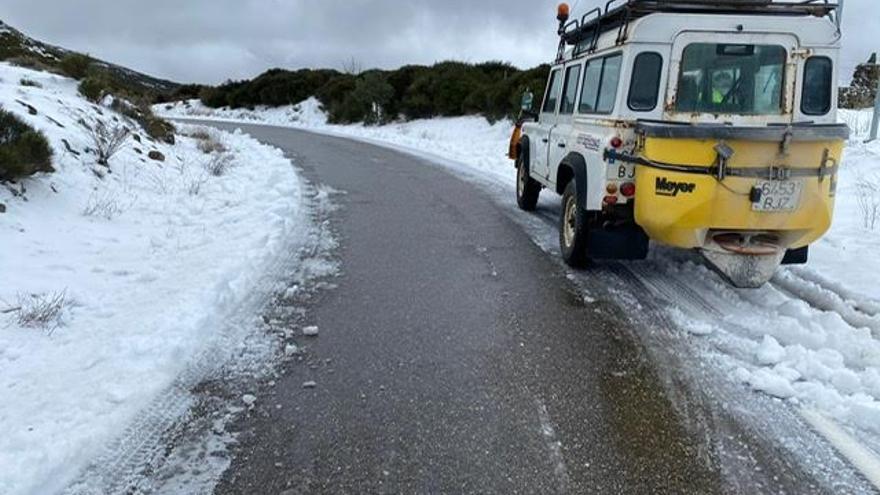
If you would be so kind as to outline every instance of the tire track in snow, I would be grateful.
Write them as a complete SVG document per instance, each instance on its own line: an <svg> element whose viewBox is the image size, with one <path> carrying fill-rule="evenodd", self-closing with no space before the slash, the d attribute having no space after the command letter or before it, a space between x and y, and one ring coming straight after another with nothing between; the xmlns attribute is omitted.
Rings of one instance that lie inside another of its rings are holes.
<svg viewBox="0 0 880 495"><path fill-rule="evenodd" d="M258 312L269 303L278 286L278 274L292 274L297 283L309 282L324 275L310 267L308 261L322 259L335 241L329 226L323 217L332 207L325 191L317 189L301 177L301 194L306 200L304 205L313 224L306 243L298 243L296 239L289 239L290 244L299 248L281 250L282 254L264 266L259 284L243 300L209 322L204 323L215 327L214 340L175 380L171 387L151 402L118 438L105 447L103 451L63 493L67 495L99 495L149 492L154 482L151 477L161 467L167 456L169 446L193 417L193 407L200 403L194 389L206 379L222 375L225 380L260 374L260 370L274 362L275 342L269 337L258 337L267 330L255 323ZM233 355L223 352L229 349L238 349L243 352ZM226 406L233 414L244 408ZM206 486L198 487L209 493L214 487ZM242 329L246 329L247 335L242 335ZM242 345L243 338L248 344Z"/></svg>

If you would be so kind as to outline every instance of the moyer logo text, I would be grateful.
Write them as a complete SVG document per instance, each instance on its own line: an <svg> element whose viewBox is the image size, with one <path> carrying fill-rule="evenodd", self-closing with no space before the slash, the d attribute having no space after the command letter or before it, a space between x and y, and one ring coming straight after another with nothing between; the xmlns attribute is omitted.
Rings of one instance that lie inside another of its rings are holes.
<svg viewBox="0 0 880 495"><path fill-rule="evenodd" d="M680 193L685 193L689 194L694 192L696 188L696 184L692 183L670 181L664 177L660 177L656 179L656 194L659 195L675 197Z"/></svg>

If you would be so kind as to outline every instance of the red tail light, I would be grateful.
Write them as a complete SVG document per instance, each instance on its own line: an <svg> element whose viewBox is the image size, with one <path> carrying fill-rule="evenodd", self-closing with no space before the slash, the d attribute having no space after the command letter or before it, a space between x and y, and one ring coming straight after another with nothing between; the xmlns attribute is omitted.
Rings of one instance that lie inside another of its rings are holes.
<svg viewBox="0 0 880 495"><path fill-rule="evenodd" d="M622 147L624 143L623 144L623 140L619 137L615 137L611 140L610 144L614 149L618 149Z"/></svg>
<svg viewBox="0 0 880 495"><path fill-rule="evenodd" d="M623 184L620 189L622 195L628 198L633 197L636 192L636 187L634 183L629 182Z"/></svg>
<svg viewBox="0 0 880 495"><path fill-rule="evenodd" d="M615 205L619 202L617 196L613 196L609 195L604 198L604 204L609 205Z"/></svg>

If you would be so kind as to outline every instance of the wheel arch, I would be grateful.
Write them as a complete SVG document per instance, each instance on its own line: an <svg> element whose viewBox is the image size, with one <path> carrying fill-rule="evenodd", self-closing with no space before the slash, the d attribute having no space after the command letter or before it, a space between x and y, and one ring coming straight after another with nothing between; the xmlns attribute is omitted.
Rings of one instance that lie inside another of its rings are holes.
<svg viewBox="0 0 880 495"><path fill-rule="evenodd" d="M522 135L519 141L516 145L516 150L517 156L522 156L523 161L525 166L527 170L530 170L530 141L528 135ZM517 163L514 163L515 168Z"/></svg>
<svg viewBox="0 0 880 495"><path fill-rule="evenodd" d="M577 189L578 206L587 211L588 199L588 176L586 162L585 158L579 153L575 152L570 152L561 162L557 168L556 179L556 192L560 195L564 193L567 186L573 180Z"/></svg>

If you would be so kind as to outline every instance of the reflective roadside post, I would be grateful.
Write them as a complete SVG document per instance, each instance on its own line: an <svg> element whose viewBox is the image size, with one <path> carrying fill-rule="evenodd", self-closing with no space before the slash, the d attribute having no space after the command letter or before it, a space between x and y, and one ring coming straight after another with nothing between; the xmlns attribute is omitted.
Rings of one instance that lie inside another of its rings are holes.
<svg viewBox="0 0 880 495"><path fill-rule="evenodd" d="M878 136L878 128L880 128L880 78L878 78L878 87L877 92L875 98L875 104L872 123L871 130L869 135L868 142L875 141Z"/></svg>

